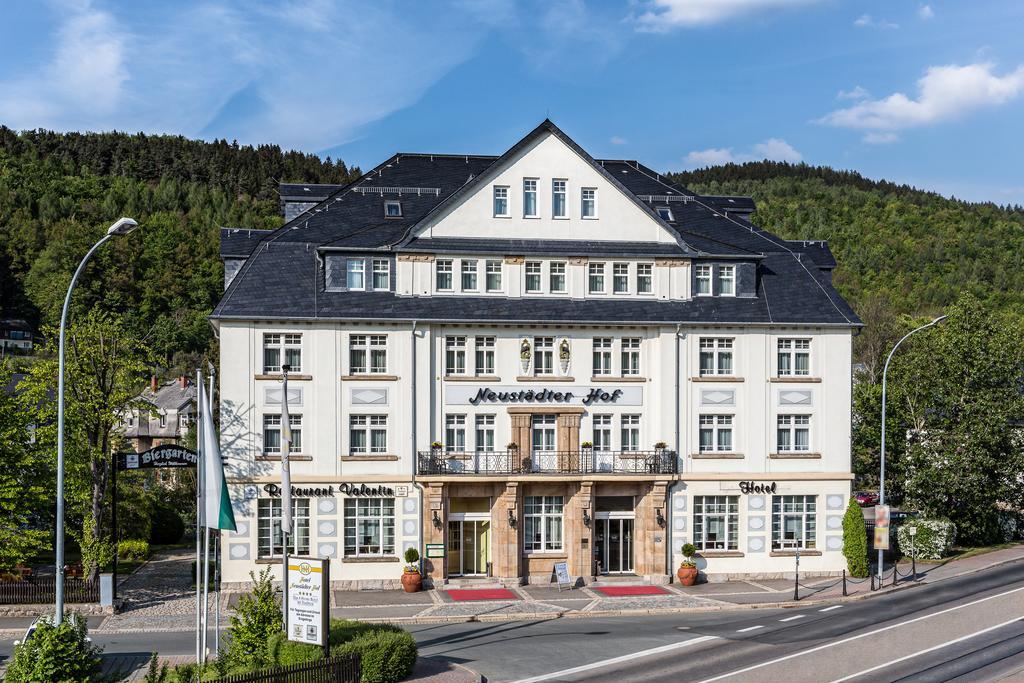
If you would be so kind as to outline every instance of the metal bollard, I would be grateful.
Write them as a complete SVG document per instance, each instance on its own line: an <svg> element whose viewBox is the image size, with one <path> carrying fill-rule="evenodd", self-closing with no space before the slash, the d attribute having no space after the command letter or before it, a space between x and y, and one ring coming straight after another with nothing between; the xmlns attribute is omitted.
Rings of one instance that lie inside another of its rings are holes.
<svg viewBox="0 0 1024 683"><path fill-rule="evenodd" d="M912 580L916 582L917 581L916 562L916 557L912 555Z"/></svg>
<svg viewBox="0 0 1024 683"><path fill-rule="evenodd" d="M842 594L844 597L848 596L847 587L847 577L846 570L844 567L842 575Z"/></svg>

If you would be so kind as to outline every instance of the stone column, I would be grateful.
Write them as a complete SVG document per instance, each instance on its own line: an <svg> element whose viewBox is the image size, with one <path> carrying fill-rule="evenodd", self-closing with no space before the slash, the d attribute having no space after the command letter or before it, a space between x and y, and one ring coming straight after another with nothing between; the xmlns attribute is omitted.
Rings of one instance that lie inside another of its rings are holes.
<svg viewBox="0 0 1024 683"><path fill-rule="evenodd" d="M668 482L658 481L647 484L646 490L637 506L634 527L634 550L635 574L648 577L655 583L668 583L668 569L666 561L666 548L668 530L657 523L657 513L660 508L662 518L666 517L668 502L667 498Z"/></svg>
<svg viewBox="0 0 1024 683"><path fill-rule="evenodd" d="M423 501L423 526L424 544L444 544L447 551L447 528L447 489L443 483L431 483L426 485ZM424 579L436 586L442 584L447 574L446 569L446 563L447 557L443 558L424 558ZM434 515L435 511L441 522L439 530L434 523Z"/></svg>
<svg viewBox="0 0 1024 683"><path fill-rule="evenodd" d="M579 472L579 447L580 415L576 413L563 413L558 415L557 422L557 431L556 440L557 448L562 454L564 461L560 463L563 470L572 473Z"/></svg>
<svg viewBox="0 0 1024 683"><path fill-rule="evenodd" d="M493 499L491 514L491 559L493 576L503 582L518 585L521 575L521 546L520 542L522 521L521 516L520 491L518 482L506 482L503 490L497 491ZM516 528L509 526L509 511L516 520Z"/></svg>
<svg viewBox="0 0 1024 683"><path fill-rule="evenodd" d="M518 444L519 448L518 454L510 453L509 457L514 459L512 463L513 471L517 471L518 467L524 459L531 457L532 439L531 435L532 419L532 415L525 413L510 413L511 425L512 441Z"/></svg>
<svg viewBox="0 0 1024 683"><path fill-rule="evenodd" d="M570 510L567 510L565 520L566 526L572 525L573 533L566 536L573 539L573 546L568 549L569 572L571 576L583 577L584 581L588 581L594 576L593 553L594 509L593 482L585 481L579 483L579 488L570 500ZM591 519L589 527L583 523L584 513Z"/></svg>

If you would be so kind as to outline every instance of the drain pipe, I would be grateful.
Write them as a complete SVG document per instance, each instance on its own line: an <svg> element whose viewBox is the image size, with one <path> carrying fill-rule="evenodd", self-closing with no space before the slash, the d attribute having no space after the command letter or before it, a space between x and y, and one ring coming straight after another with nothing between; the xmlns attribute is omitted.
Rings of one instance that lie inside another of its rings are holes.
<svg viewBox="0 0 1024 683"><path fill-rule="evenodd" d="M417 551L421 553L420 562L420 573L422 578L424 573L425 553L423 534L423 525L426 521L426 515L424 505L426 501L425 490L417 480L417 470L418 456L416 448L417 442L417 357L416 351L417 327L418 322L413 320L411 330L411 345L410 364L411 386L410 418L411 420L410 437L411 473L413 486L420 492L420 508L421 520L417 528Z"/></svg>
<svg viewBox="0 0 1024 683"><path fill-rule="evenodd" d="M681 388L680 379L681 364L680 359L680 342L682 323L677 323L673 339L674 345L675 366L674 371L674 427L677 467L684 462L681 440L680 412L681 408L680 392ZM674 511L673 498L675 489L682 482L675 480L668 488L668 493L666 503L666 566L671 583L673 573L671 570L673 554L672 536Z"/></svg>

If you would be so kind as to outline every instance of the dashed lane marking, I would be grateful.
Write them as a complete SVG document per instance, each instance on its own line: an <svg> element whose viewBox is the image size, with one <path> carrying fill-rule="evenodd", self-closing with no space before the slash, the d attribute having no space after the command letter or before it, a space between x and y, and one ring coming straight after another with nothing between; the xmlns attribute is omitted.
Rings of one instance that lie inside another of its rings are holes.
<svg viewBox="0 0 1024 683"><path fill-rule="evenodd" d="M778 620L781 622L788 622L807 617L803 614L796 615L780 619Z"/></svg>
<svg viewBox="0 0 1024 683"><path fill-rule="evenodd" d="M832 606L820 609L819 612L828 612L834 610L839 609L843 606L841 605L834 605Z"/></svg>
<svg viewBox="0 0 1024 683"><path fill-rule="evenodd" d="M756 625L744 628L736 631L738 633L742 633L756 630L764 628L764 625Z"/></svg>

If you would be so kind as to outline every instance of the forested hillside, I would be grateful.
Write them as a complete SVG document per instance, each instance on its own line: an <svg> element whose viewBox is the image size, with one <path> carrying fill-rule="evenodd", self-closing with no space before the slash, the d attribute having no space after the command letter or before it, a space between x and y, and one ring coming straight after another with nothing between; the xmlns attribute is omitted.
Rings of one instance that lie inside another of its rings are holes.
<svg viewBox="0 0 1024 683"><path fill-rule="evenodd" d="M995 306L1024 312L1024 208L951 200L934 193L827 168L765 161L738 165L734 164L672 175L675 180L694 191L710 194L736 194L754 196L758 208L754 222L789 239L827 239L837 259L836 286L858 311L870 308L880 298L887 299L896 313L927 314L953 302L964 289Z"/></svg>
<svg viewBox="0 0 1024 683"><path fill-rule="evenodd" d="M206 319L222 290L222 267L218 257L218 227L274 228L280 225L277 181L341 183L359 174L342 163L265 144L257 148L219 141L209 143L170 136L129 135L120 133L87 134L38 131L17 133L0 126L0 316L22 317L39 326L56 324L65 289L76 264L112 221L121 216L135 217L144 227L126 238L117 239L100 249L75 292L76 311L98 306L123 315L167 365L190 365L189 357L207 352L212 336Z"/></svg>

